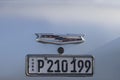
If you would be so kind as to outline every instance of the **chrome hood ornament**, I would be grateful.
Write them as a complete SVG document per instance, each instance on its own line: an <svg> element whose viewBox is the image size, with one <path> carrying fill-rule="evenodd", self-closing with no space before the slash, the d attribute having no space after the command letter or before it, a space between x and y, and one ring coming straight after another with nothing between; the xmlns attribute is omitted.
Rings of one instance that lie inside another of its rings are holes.
<svg viewBox="0 0 120 80"><path fill-rule="evenodd" d="M46 33L35 33L36 37L37 35L36 41L42 43L46 43L59 45L70 44L74 44L83 43L85 41L84 36L83 34L62 34L58 35L60 34Z"/></svg>

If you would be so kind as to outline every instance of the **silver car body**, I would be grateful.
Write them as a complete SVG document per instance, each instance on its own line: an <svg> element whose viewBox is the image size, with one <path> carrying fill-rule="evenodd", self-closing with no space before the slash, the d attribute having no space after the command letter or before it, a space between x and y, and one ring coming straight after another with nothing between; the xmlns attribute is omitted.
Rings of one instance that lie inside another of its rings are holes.
<svg viewBox="0 0 120 80"><path fill-rule="evenodd" d="M90 1L86 0L85 1L81 0L82 1L74 0L67 0L63 1L55 0L50 1L48 0L39 0L41 1L35 0L24 0L19 0L21 1L15 0L7 0L3 1L4 0L0 1L0 80L55 80L89 80L119 80L120 78L120 23L120 2L117 0L94 0ZM92 77L29 77L25 75L25 56L28 54L58 54L57 50L59 46L65 49L64 54L71 55L93 55L95 59L94 62L95 62L94 67L94 73ZM86 41L84 43L80 44L58 45L48 44L37 43L35 39L36 39L35 33L46 33L65 34L69 33L76 34L85 34L84 38L85 38Z"/></svg>

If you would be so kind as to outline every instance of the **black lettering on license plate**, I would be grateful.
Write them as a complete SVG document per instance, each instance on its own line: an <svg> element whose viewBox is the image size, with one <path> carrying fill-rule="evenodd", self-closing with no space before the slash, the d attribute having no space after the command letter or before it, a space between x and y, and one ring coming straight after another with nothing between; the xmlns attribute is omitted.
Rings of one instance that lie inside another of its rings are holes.
<svg viewBox="0 0 120 80"><path fill-rule="evenodd" d="M47 72L68 72L68 61L66 60L61 60L63 61L58 60L54 61L50 59L46 61L48 62L47 63L49 66L47 70ZM71 67L72 65L73 67L70 72L75 72L73 73L78 72L80 73L83 69L83 68L87 69L85 71L86 73L89 72L89 71L92 66L92 62L89 60L84 60L86 61L80 60L76 61L74 58L70 63ZM38 72L40 72L40 71L44 66L45 63L44 60L38 60ZM54 65L57 65L57 68L56 69L52 69L53 64ZM80 70L76 70L76 67L80 68L78 69ZM77 63L77 67L76 65ZM60 64L61 64L61 65L60 66Z"/></svg>

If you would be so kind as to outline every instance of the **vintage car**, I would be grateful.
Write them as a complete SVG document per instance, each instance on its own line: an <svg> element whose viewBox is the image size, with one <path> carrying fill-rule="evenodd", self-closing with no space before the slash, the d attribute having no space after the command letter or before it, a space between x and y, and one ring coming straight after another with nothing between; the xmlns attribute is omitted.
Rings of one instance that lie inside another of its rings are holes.
<svg viewBox="0 0 120 80"><path fill-rule="evenodd" d="M120 0L1 0L0 3L0 80L120 80ZM36 37L37 34L37 39Z"/></svg>

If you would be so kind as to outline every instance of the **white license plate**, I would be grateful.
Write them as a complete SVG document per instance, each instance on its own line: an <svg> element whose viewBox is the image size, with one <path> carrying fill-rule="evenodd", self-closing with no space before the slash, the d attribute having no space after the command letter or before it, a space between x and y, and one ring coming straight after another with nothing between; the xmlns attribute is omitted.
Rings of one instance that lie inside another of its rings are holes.
<svg viewBox="0 0 120 80"><path fill-rule="evenodd" d="M70 77L75 76L92 76L93 74L93 56L87 55L82 55L84 56L78 55L54 55L50 54L44 55L45 54L41 54L39 55L27 55L26 60L26 75L29 76L72 76Z"/></svg>

